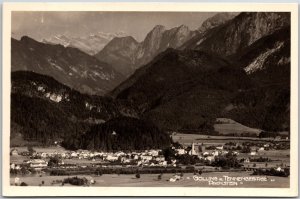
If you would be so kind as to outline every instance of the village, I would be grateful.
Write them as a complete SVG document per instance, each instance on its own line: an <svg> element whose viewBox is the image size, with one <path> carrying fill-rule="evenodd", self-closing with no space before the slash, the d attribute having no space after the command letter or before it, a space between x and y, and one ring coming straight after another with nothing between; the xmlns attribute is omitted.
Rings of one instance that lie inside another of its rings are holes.
<svg viewBox="0 0 300 199"><path fill-rule="evenodd" d="M166 149L155 149L140 151L118 151L112 152L81 150L71 151L64 150L58 143L50 149L37 148L35 149L33 147L13 148L10 153L11 160L10 165L11 178L15 178L14 185L21 185L20 176L28 176L32 175L49 176L77 175L82 174L109 174L116 173L120 174L149 173L155 173L159 174L166 173L174 173L175 176L171 177L167 181L175 182L181 179L182 173L188 173L201 174L207 172L217 172L234 171L238 172L251 171L253 175L260 175L289 176L289 158L288 153L282 154L282 158L278 158L280 153L289 150L289 142L281 142L277 141L265 142L236 142L232 141L221 143L213 144L206 142L193 142L190 144L180 144L176 142Z"/></svg>

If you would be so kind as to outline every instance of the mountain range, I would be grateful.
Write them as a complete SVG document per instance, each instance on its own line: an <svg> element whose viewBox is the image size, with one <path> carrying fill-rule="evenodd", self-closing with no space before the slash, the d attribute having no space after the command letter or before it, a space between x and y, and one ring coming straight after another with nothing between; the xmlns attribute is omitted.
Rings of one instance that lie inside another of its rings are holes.
<svg viewBox="0 0 300 199"><path fill-rule="evenodd" d="M51 76L62 83L80 91L86 93L102 95L109 91L119 84L124 78L122 75L115 70L108 64L100 61L94 57L87 54L75 48L69 47L65 47L59 44L58 45L54 45L38 42L24 35L20 40L12 39L11 42L11 67L12 71L25 70L47 75Z"/></svg>
<svg viewBox="0 0 300 199"><path fill-rule="evenodd" d="M156 55L162 52L168 48L172 48L176 49L184 43L195 35L195 31L191 31L188 27L184 25L167 30L163 25L157 25L148 33L143 41L139 43L132 37L115 38L104 47L103 50L96 54L95 57L102 61L110 64L117 69L118 68L123 75L128 76L132 74L137 68L147 63L153 59Z"/></svg>
<svg viewBox="0 0 300 199"><path fill-rule="evenodd" d="M132 37L126 37L116 38L107 44L105 48L95 55L98 59L102 61L110 64L117 70L121 73L126 76L130 76L136 69L149 62L157 55L162 52L169 48L178 49L184 44L192 38L199 34L207 31L215 27L223 24L238 14L236 13L219 13L214 16L205 20L202 25L198 30L190 30L187 26L183 25L168 30L165 26L159 25L155 26L146 36L142 42L138 42Z"/></svg>
<svg viewBox="0 0 300 199"><path fill-rule="evenodd" d="M43 43L52 44L60 44L66 47L72 47L77 48L82 51L90 55L94 55L104 48L106 44L116 37L123 37L127 35L123 32L111 33L97 32L99 33L91 34L86 36L78 37L74 37L63 35L55 35L49 38L45 39L42 40Z"/></svg>
<svg viewBox="0 0 300 199"><path fill-rule="evenodd" d="M180 130L181 129L196 129L204 131L211 131L211 124L218 115L227 116L252 127L275 131L289 129L289 99L290 63L290 30L288 13L242 13L231 20L203 33L199 33L190 40L195 41L201 36L202 43L194 45L189 41L178 50L168 50L160 54L149 63L138 70L111 93L115 98L126 100L136 105L142 116L148 118L164 128ZM247 28L249 24L255 24L255 27L268 27L258 31ZM224 34L228 37L223 38Z"/></svg>
<svg viewBox="0 0 300 199"><path fill-rule="evenodd" d="M290 13L282 13L278 12L274 13L254 12L249 13L245 12L238 15L234 18L226 23L222 23L220 26L216 26L208 31L199 34L187 42L181 49L196 49L201 50L210 51L219 55L223 56L227 56L232 55L250 45L262 37L267 35L283 27L290 25Z"/></svg>
<svg viewBox="0 0 300 199"><path fill-rule="evenodd" d="M12 124L15 130L26 135L30 132L42 132L56 121L58 126L55 135L60 138L72 137L76 131L76 138L67 146L93 146L102 147L103 142L95 137L109 135L113 129L128 128L127 122L134 124L134 132L145 122L149 125L147 129L156 133L167 131L193 132L205 134L218 134L214 128L216 118L228 118L250 127L272 132L289 131L290 93L290 13L251 13L235 13L219 14L204 22L198 30L193 31L183 25L168 30L160 25L156 26L147 35L144 41L138 42L131 36L113 38L100 52L93 57L75 48L41 43L24 36L20 41L12 39L12 70L17 72L12 72ZM82 132L88 132L87 136L92 139L94 143L82 143ZM68 135L58 136L64 128ZM36 124L27 120L39 121L37 115L43 118ZM29 133L29 138L41 139ZM164 137L163 145L169 144L168 140ZM133 117L139 120L124 119L124 117ZM67 121L65 127L58 121ZM95 73L106 75L96 78ZM79 72L71 74L74 67ZM106 94L102 97L90 94ZM37 112L46 112L43 117ZM35 110L31 113L26 107ZM35 72L27 72L18 70L29 70ZM118 121L123 125L118 126Z"/></svg>

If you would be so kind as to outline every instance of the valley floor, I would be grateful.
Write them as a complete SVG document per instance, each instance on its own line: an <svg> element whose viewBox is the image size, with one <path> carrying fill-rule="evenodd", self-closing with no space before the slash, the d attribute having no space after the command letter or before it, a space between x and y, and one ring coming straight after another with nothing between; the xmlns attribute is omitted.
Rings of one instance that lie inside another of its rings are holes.
<svg viewBox="0 0 300 199"><path fill-rule="evenodd" d="M161 175L161 179L159 179L159 173L153 174L140 173L140 178L136 178L136 174L104 174L100 176L94 174L82 173L59 176L50 176L48 172L39 172L35 174L11 174L10 182L12 186L18 177L20 182L25 182L28 186L73 186L66 183L62 185L62 181L67 178L73 177L86 178L88 182L94 182L86 185L91 186L108 187L112 186L145 187L208 187L218 187L265 188L286 188L290 186L290 177L286 177L259 175L252 175L254 170L259 169L266 169L282 167L285 168L290 168L290 149L285 149L271 148L268 150L258 150L254 156L249 153L241 152L237 155L238 160L244 160L262 157L271 159L267 162L251 161L244 161L241 169L233 170L230 171L217 169L216 167L206 166L202 164L198 165L194 165L195 169L204 171L201 175L187 172L182 174L173 172L167 172ZM172 136L174 141L177 141L184 146L191 146L192 143L197 143L206 147L217 146L225 146L229 141L236 144L241 144L245 142L255 145L267 144L273 142L285 145L289 144L289 140L285 140L275 141L270 139L240 137L212 136L192 134L182 134L178 133ZM104 160L97 160L73 158L71 159L64 159L65 164L73 164L79 167L84 167L95 164L102 164ZM52 153L56 152L63 153L67 152L63 147L35 147L36 152L43 152ZM16 164L21 164L30 157L18 155L16 156L10 156L10 163ZM19 151L27 151L26 147L14 147ZM213 153L215 150L205 150L209 153ZM229 177L238 177L235 179L226 180ZM185 165L181 165L180 168L185 168ZM138 168L136 165L132 168ZM225 151L222 149L220 152ZM252 180L248 180L250 177Z"/></svg>
<svg viewBox="0 0 300 199"><path fill-rule="evenodd" d="M250 174L253 172L211 172L209 173L204 173L200 176L196 177L191 173L185 173L180 180L173 182L169 181L170 178L174 177L174 174L163 174L161 180L158 180L158 174L141 174L141 178L137 179L134 175L125 175L109 174L105 174L101 176L83 175L78 175L78 177L84 177L90 180L92 179L95 180L95 184L89 186L109 187L111 186L134 187L169 187L167 186L176 187L228 187L251 188L249 187L258 188L285 188L289 187L289 177L263 176L255 176L263 179L267 181L252 181L252 182L243 180L236 184L231 180L232 184L224 185L210 184L206 179L215 177L225 179L225 176L232 177L255 177ZM61 184L52 184L53 181L58 180L62 180L69 176L47 176L45 175L41 177L37 176L20 176L19 178L30 186L37 186L41 185L41 182L44 181L44 186L62 186ZM12 185L14 181L14 176L9 180ZM71 186L73 185L66 184L64 186Z"/></svg>

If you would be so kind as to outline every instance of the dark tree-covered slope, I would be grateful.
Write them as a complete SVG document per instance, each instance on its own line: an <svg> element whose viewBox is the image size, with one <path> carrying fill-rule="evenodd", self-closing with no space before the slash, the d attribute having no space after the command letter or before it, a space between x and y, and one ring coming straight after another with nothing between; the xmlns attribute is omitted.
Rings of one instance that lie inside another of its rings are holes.
<svg viewBox="0 0 300 199"><path fill-rule="evenodd" d="M120 115L136 116L135 111L124 102L116 101L108 97L94 96L79 93L78 91L72 89L67 86L60 83L51 77L27 71L18 71L12 73L11 102L11 116L12 126L18 126L21 128L12 128L12 131L16 130L17 134L21 133L24 139L48 143L56 139L63 139L67 136L74 136L82 134L93 125L98 123L102 123L112 118L122 116ZM13 131L12 136L17 135Z"/></svg>
<svg viewBox="0 0 300 199"><path fill-rule="evenodd" d="M202 51L197 51L189 50L181 51L170 49L160 55L153 61L147 65L137 70L135 74L113 91L113 95L118 99L126 100L135 105L141 116L150 120L157 124L162 128L178 130L181 129L195 129L201 131L211 130L212 124L219 113L224 107L240 90L247 89L252 83L244 71L240 68L230 64L229 62L222 58Z"/></svg>
<svg viewBox="0 0 300 199"><path fill-rule="evenodd" d="M108 121L105 123L93 126L88 132L83 135L76 138L70 138L65 140L63 144L66 148L80 148L94 150L104 150L108 151L127 150L136 150L155 149L159 149L170 146L171 142L169 135L159 130L155 125L148 121L142 120L136 118L124 117L119 117Z"/></svg>

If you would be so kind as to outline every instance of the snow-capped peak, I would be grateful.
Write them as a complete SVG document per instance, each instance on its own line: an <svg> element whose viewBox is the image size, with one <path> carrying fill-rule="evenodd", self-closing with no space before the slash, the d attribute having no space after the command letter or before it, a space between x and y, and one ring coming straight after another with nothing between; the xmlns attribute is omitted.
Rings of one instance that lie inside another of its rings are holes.
<svg viewBox="0 0 300 199"><path fill-rule="evenodd" d="M65 47L71 46L77 48L86 53L92 55L96 54L98 52L103 49L106 44L116 37L123 37L127 34L123 31L120 32L114 33L110 33L102 32L92 33L88 35L77 37L63 35L61 34L55 35L47 39L42 39L42 42L45 43L56 44L60 44L64 46Z"/></svg>

